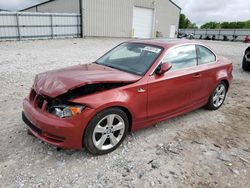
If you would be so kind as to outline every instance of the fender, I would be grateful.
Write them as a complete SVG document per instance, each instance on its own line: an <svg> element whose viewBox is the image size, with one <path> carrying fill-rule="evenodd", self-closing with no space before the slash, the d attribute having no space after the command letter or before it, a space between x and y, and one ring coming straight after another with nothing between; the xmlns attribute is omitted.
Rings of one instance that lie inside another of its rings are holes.
<svg viewBox="0 0 250 188"><path fill-rule="evenodd" d="M216 74L216 78L217 84L222 81L226 81L226 83L228 88L228 90L231 84L233 79L233 75L232 74L233 68L232 63L230 64L227 65L229 66L222 68L224 69L219 69Z"/></svg>
<svg viewBox="0 0 250 188"><path fill-rule="evenodd" d="M103 92L99 92L89 95L83 96L79 98L72 100L72 102L73 102L85 105L95 110L95 114L94 115L103 110L107 108L118 106L126 109L130 112L133 122L145 120L147 116L147 102L146 104L147 98L147 92L138 94L138 86L131 87L131 84L130 87L126 89L122 88L117 88L109 90L107 90ZM143 88L147 88L146 84Z"/></svg>
<svg viewBox="0 0 250 188"><path fill-rule="evenodd" d="M216 79L218 83L223 80L228 80L228 75L227 70L223 69L222 69L218 71L216 75Z"/></svg>

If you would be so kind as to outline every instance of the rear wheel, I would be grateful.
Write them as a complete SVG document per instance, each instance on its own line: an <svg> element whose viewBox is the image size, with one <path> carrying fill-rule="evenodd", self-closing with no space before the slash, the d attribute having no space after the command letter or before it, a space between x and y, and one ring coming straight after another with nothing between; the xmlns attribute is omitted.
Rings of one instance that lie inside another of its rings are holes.
<svg viewBox="0 0 250 188"><path fill-rule="evenodd" d="M125 137L128 131L129 123L128 119L125 112L118 108L111 108L103 111L99 113L91 120L86 129L84 137L84 144L86 148L90 153L98 155L105 154L113 151L121 144Z"/></svg>
<svg viewBox="0 0 250 188"><path fill-rule="evenodd" d="M206 106L207 109L211 110L215 110L219 109L222 105L226 97L227 90L227 86L226 86L225 82L220 82L216 87L212 93L209 98L208 104Z"/></svg>

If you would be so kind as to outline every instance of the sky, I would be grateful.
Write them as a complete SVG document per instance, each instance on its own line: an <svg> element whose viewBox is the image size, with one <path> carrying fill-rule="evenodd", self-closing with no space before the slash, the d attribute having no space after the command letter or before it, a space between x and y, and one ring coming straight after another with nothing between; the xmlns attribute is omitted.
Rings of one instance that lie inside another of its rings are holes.
<svg viewBox="0 0 250 188"><path fill-rule="evenodd" d="M200 26L201 25L207 22L212 21L220 22L229 21L243 21L250 20L250 0L197 0L173 0L174 2L182 8L182 13L184 13L189 19L190 20Z"/></svg>
<svg viewBox="0 0 250 188"><path fill-rule="evenodd" d="M250 0L194 0L172 0L182 8L182 12L193 22L194 22L199 26L207 22L212 21L222 22L225 21L243 21L250 20ZM47 0L0 0L0 9L11 10L16 10L25 8L41 2L46 1Z"/></svg>
<svg viewBox="0 0 250 188"><path fill-rule="evenodd" d="M7 10L18 10L26 8L33 5L41 2L45 1L47 0L0 0L0 9Z"/></svg>

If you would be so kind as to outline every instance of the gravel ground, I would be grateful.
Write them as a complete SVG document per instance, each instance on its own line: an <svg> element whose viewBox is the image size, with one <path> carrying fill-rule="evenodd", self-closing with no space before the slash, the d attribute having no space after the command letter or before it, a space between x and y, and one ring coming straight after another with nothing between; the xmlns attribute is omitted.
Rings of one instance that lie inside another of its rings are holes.
<svg viewBox="0 0 250 188"><path fill-rule="evenodd" d="M0 187L109 187L245 187L249 187L250 179L250 73L243 72L240 67L243 54L246 44L240 43L204 41L220 55L224 55L234 62L234 81L223 107L217 111L209 111L201 109L195 111L128 135L124 142L117 150L110 154L102 156L92 156L84 150L62 150L58 151L53 147L44 143L33 137L28 135L25 125L21 120L22 100L28 93L34 79L35 74L52 69L78 64L91 62L115 45L119 43L124 39L70 39L66 40L52 40L9 42L0 42L0 83L1 87L0 102Z"/></svg>

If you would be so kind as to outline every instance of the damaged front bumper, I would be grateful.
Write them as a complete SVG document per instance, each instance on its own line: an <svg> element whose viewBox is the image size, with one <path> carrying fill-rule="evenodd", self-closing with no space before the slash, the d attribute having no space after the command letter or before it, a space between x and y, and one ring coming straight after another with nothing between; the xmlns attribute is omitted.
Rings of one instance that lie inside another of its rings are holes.
<svg viewBox="0 0 250 188"><path fill-rule="evenodd" d="M94 110L89 108L84 109L84 112L74 117L70 118L59 118L45 111L45 109L36 107L33 102L26 98L23 103L23 111L22 116L23 120L28 126L29 131L36 137L48 143L60 148L64 148L79 149L83 147L82 140L84 131L89 121L94 113Z"/></svg>

